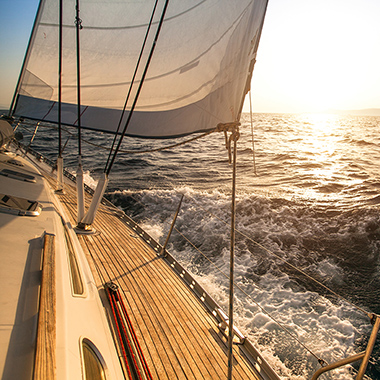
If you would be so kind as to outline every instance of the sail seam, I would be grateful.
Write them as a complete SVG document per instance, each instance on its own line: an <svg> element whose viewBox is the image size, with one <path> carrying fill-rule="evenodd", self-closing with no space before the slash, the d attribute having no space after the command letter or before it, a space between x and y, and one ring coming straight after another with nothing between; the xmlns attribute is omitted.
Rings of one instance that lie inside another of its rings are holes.
<svg viewBox="0 0 380 380"><path fill-rule="evenodd" d="M103 27L99 26L100 27L94 26L86 26L86 29L97 30L122 30L133 29L144 28L148 26L148 23L144 24L140 24L131 26L107 26ZM166 21L170 21L177 18L182 16L190 12L200 6L204 3L208 1L206 0L202 0L197 4L184 11L170 17L166 18ZM58 25L54 23L45 23L41 22L40 25L52 27L57 27ZM76 27L69 24L65 25L63 25L63 27L68 28L72 28ZM151 24L153 25L158 24L158 21Z"/></svg>

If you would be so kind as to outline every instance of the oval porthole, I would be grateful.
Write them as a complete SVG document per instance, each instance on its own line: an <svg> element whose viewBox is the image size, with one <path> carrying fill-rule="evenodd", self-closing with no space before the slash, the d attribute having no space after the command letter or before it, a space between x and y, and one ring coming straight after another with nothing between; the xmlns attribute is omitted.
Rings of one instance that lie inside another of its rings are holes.
<svg viewBox="0 0 380 380"><path fill-rule="evenodd" d="M83 361L84 373L84 380L106 380L105 368L105 364L103 359L100 353L92 342L86 339L83 339L82 344Z"/></svg>

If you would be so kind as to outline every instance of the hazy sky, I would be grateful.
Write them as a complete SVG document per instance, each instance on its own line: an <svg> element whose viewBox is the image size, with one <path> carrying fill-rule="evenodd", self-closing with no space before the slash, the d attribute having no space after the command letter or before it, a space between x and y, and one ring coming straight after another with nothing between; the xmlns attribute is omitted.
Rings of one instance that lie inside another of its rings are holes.
<svg viewBox="0 0 380 380"><path fill-rule="evenodd" d="M253 111L258 112L311 112L322 111L330 108L345 109L380 108L380 0L269 0L269 4L252 81L252 89ZM0 12L2 19L0 26L0 106L8 107L12 98L37 8L38 0L0 0Z"/></svg>

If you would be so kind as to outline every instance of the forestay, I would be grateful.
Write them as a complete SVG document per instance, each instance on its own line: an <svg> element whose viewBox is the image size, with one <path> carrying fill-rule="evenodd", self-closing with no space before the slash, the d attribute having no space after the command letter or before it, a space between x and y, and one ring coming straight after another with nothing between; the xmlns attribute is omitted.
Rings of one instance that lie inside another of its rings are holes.
<svg viewBox="0 0 380 380"><path fill-rule="evenodd" d="M213 129L219 123L227 123L239 120L244 96L248 90L268 0L170 0L158 42L131 121L126 135L156 138L173 137ZM81 0L80 9L83 28L81 32L81 99L82 108L81 127L115 133L117 129L124 105L154 6L155 1L104 0L98 3L92 0ZM14 115L52 122L58 121L58 68L59 0L41 0L39 9L17 90L14 107ZM62 124L76 125L77 121L75 0L65 0L63 12L63 33ZM153 40L164 3L159 1L135 83L132 90L131 99L136 92ZM131 100L126 107L122 127L127 119Z"/></svg>

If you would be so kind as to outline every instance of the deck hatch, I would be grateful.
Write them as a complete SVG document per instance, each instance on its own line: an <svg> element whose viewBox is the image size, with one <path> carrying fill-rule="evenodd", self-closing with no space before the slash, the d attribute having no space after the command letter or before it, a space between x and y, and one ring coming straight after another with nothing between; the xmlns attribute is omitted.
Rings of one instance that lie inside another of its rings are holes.
<svg viewBox="0 0 380 380"><path fill-rule="evenodd" d="M24 216L39 216L42 210L42 206L36 201L32 201L27 199L8 195L4 194L0 194L0 212L7 213L15 215Z"/></svg>
<svg viewBox="0 0 380 380"><path fill-rule="evenodd" d="M9 169L2 169L0 172L1 175L6 176L13 179L29 182L35 183L36 182L36 178L34 176L17 171Z"/></svg>
<svg viewBox="0 0 380 380"><path fill-rule="evenodd" d="M7 161L5 162L7 163L15 166L22 167L25 165L23 163L16 159L11 159Z"/></svg>

